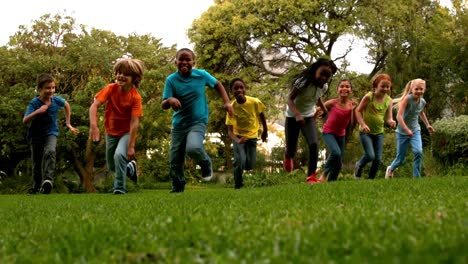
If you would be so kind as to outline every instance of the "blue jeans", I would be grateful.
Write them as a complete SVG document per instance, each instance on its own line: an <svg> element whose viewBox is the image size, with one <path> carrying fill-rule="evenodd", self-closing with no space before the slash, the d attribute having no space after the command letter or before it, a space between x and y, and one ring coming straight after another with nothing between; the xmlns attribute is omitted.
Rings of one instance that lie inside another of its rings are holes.
<svg viewBox="0 0 468 264"><path fill-rule="evenodd" d="M203 143L205 136L206 128L206 124L200 123L185 129L171 129L171 140L169 160L170 164L170 176L172 180L172 187L174 191L183 191L185 183L184 168L184 163L186 154L196 162L201 167L202 171L211 170L212 166L211 160L204 148Z"/></svg>
<svg viewBox="0 0 468 264"><path fill-rule="evenodd" d="M106 134L106 158L108 170L111 172L115 172L114 191L117 190L124 192L126 192L126 175L128 163L127 157L127 153L129 138L129 133L127 133L122 136L113 136Z"/></svg>
<svg viewBox="0 0 468 264"><path fill-rule="evenodd" d="M257 139L250 139L243 144L239 144L233 141L234 149L234 163L233 161L234 169L234 176L235 188L241 188L243 185L243 179L242 175L244 170L252 170L254 167L256 162L257 154L256 147L257 149Z"/></svg>
<svg viewBox="0 0 468 264"><path fill-rule="evenodd" d="M337 180L337 179L342 167L342 157L344 154L345 140L345 136L337 136L330 133L322 133L322 137L325 143L329 149L331 153L328 158L324 166L324 171L328 177L328 181L333 181Z"/></svg>
<svg viewBox="0 0 468 264"><path fill-rule="evenodd" d="M360 132L359 134L361 143L365 153L361 159L357 163L358 171L362 171L367 163L372 162L371 167L368 174L368 179L374 179L377 173L382 159L383 147L384 135L383 133L375 135ZM360 176L360 173L357 175Z"/></svg>
<svg viewBox="0 0 468 264"><path fill-rule="evenodd" d="M413 167L413 177L421 177L421 173L422 161L423 154L422 141L420 131L414 131L412 137L405 134L397 133L396 132L397 152L396 157L394 161L390 165L392 172L399 166L404 163L405 158L408 148L409 144L411 144L412 150L414 156Z"/></svg>
<svg viewBox="0 0 468 264"><path fill-rule="evenodd" d="M299 134L300 130L301 131L307 143L309 149L308 168L308 176L316 172L318 159L318 142L316 125L315 121L313 117L308 117L304 118L305 124L301 126L297 123L295 117L287 117L285 123L285 132L286 146L285 157L288 158L293 159L296 154Z"/></svg>
<svg viewBox="0 0 468 264"><path fill-rule="evenodd" d="M32 143L31 146L32 168L33 178L33 188L35 191L39 191L41 187L44 180L48 180L53 181L55 175L56 159L56 153L57 137L54 135L48 135L42 143Z"/></svg>

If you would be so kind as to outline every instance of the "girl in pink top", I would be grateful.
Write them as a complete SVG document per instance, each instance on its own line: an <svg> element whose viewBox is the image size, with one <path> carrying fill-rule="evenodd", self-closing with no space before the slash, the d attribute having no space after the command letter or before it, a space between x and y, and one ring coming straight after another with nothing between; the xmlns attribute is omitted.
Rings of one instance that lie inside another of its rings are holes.
<svg viewBox="0 0 468 264"><path fill-rule="evenodd" d="M353 115L352 114L353 108L357 103L350 99L352 92L352 86L350 80L346 79L340 81L337 88L338 98L332 99L325 102L324 104L328 111L328 117L323 126L322 137L330 152L331 152L325 164L323 172L317 182L324 182L328 177L328 181L335 181L337 179L342 167L342 157L344 152L346 129L349 123L352 122Z"/></svg>

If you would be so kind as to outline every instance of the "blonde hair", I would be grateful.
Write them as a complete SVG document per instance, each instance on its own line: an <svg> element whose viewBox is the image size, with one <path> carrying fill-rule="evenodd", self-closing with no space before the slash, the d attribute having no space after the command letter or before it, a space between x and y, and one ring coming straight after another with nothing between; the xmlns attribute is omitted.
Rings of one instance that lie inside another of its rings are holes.
<svg viewBox="0 0 468 264"><path fill-rule="evenodd" d="M116 62L113 68L114 74L120 73L126 75L131 76L132 78L133 83L137 89L138 88L139 88L141 81L143 78L143 74L145 69L145 65L144 64L141 60L137 59L129 58L124 58L126 59L121 59Z"/></svg>
<svg viewBox="0 0 468 264"><path fill-rule="evenodd" d="M407 95L412 94L412 91L415 86L419 83L424 83L424 87L425 85L425 80L419 78L411 80L407 83L403 92L403 93L400 98L396 99L393 100L393 104L395 104L394 108L395 107L398 107L401 102Z"/></svg>

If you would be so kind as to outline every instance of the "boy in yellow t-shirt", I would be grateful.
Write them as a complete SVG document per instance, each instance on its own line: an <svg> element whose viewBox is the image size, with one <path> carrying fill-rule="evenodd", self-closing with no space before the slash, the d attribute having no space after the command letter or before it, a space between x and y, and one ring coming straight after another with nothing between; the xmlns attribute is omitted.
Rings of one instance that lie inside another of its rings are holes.
<svg viewBox="0 0 468 264"><path fill-rule="evenodd" d="M244 170L252 170L255 164L257 155L256 148L260 121L263 127L261 137L262 141L266 142L268 134L267 126L265 116L263 112L265 110L265 106L259 99L244 95L247 87L244 81L238 77L230 81L230 90L236 99L232 101L232 105L236 114L234 116L226 115L226 124L228 128L228 133L233 141L234 149L234 176L235 188L239 189L243 187L243 179L242 175Z"/></svg>

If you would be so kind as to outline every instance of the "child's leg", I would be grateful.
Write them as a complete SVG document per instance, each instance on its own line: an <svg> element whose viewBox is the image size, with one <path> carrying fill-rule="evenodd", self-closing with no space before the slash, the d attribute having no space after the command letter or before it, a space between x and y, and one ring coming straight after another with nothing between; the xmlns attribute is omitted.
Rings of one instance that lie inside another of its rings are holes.
<svg viewBox="0 0 468 264"><path fill-rule="evenodd" d="M332 181L336 180L338 175L337 171L337 167L340 166L339 162L341 155L341 150L335 136L333 134L327 133L323 133L322 136L323 140L327 146L330 152L330 154L324 166L325 170L327 173L328 177L328 181Z"/></svg>
<svg viewBox="0 0 468 264"><path fill-rule="evenodd" d="M394 160L390 165L390 169L392 172L404 162L405 158L411 138L407 135L396 132L397 150L396 158Z"/></svg>
<svg viewBox="0 0 468 264"><path fill-rule="evenodd" d="M171 132L171 141L169 158L170 168L170 176L172 180L172 191L179 192L183 191L185 184L184 169L185 151L186 145L187 131L183 130L184 131L178 131L173 129Z"/></svg>
<svg viewBox="0 0 468 264"><path fill-rule="evenodd" d="M56 162L56 150L57 138L55 135L51 135L46 138L46 140L44 145L43 164L44 180L48 180L53 181L55 172Z"/></svg>
<svg viewBox="0 0 468 264"><path fill-rule="evenodd" d="M252 170L254 169L257 157L257 139L250 139L244 144L246 159L245 163L244 170Z"/></svg>
<svg viewBox="0 0 468 264"><path fill-rule="evenodd" d="M374 179L375 178L379 168L382 159L383 147L383 138L384 140L383 133L381 134L375 135L371 135L372 140L373 144L373 147L375 155L370 169L368 178L370 179Z"/></svg>
<svg viewBox="0 0 468 264"><path fill-rule="evenodd" d="M127 153L129 138L129 132L121 137L118 141L117 147L114 154L113 158L115 166L115 170L114 191L118 190L126 192L126 174L128 161L127 157Z"/></svg>
<svg viewBox="0 0 468 264"><path fill-rule="evenodd" d="M375 158L375 154L372 139L370 135L362 132L359 133L360 141L364 151L364 155L361 158L356 164L358 173L358 175L356 176L360 177L361 175L362 170L366 164L374 160Z"/></svg>
<svg viewBox="0 0 468 264"><path fill-rule="evenodd" d="M308 174L306 175L311 175L316 173L317 168L318 156L318 146L317 131L315 122L312 116L307 118L305 118L305 122L304 126L301 127L301 131L305 138L309 149L308 170Z"/></svg>
<svg viewBox="0 0 468 264"><path fill-rule="evenodd" d="M114 157L115 151L117 147L120 137L116 137L106 134L106 158L107 168L109 172L115 172L115 166Z"/></svg>
<svg viewBox="0 0 468 264"><path fill-rule="evenodd" d="M234 182L235 188L241 188L243 185L243 176L242 178L244 168L245 168L246 159L246 155L245 144L239 144L235 142L233 143L234 149L233 147L234 153L234 163L233 161L234 169Z"/></svg>
<svg viewBox="0 0 468 264"><path fill-rule="evenodd" d="M413 135L410 140L411 141L412 151L414 155L413 170L413 176L416 177L421 177L422 160L423 156L423 152L422 141L420 131L417 131L413 133Z"/></svg>
<svg viewBox="0 0 468 264"><path fill-rule="evenodd" d="M186 147L185 151L201 168L202 172L202 176L205 177L211 176L212 166L211 160L204 148L203 143L205 136L206 128L206 124L200 123L189 128L187 139Z"/></svg>
<svg viewBox="0 0 468 264"><path fill-rule="evenodd" d="M294 117L287 117L285 123L285 147L286 145L285 152L285 157L289 159L293 159L296 153L298 140L299 132L300 128Z"/></svg>
<svg viewBox="0 0 468 264"><path fill-rule="evenodd" d="M36 144L37 143L33 143L32 145L31 143L31 156L32 164L33 186L33 193L39 192L41 188L42 182L42 164L44 149L44 144L40 143Z"/></svg>

